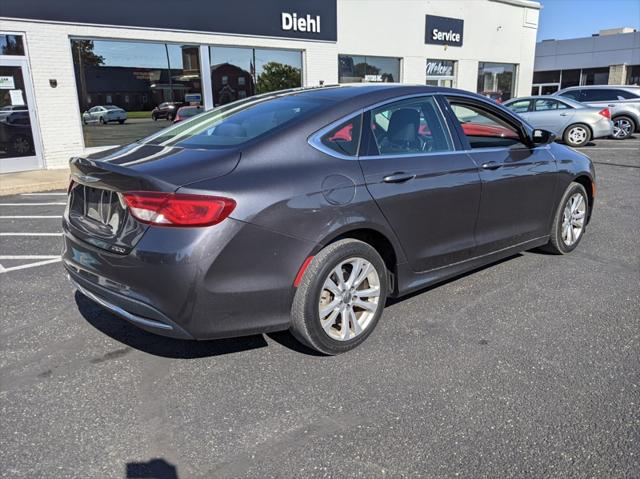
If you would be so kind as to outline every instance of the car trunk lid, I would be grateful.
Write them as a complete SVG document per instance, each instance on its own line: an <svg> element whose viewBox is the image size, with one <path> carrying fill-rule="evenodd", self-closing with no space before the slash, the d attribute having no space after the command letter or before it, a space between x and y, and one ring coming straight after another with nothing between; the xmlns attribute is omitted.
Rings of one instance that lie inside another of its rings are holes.
<svg viewBox="0 0 640 479"><path fill-rule="evenodd" d="M65 229L76 237L99 248L120 254L126 254L135 246L149 226L139 222L129 213L122 194L129 191L144 191L173 192L182 186L196 181L225 175L232 171L238 163L240 155L236 150L188 150L180 148L133 144L127 147L115 149L86 157L73 158L70 163L72 185L69 194L68 206L65 215Z"/></svg>

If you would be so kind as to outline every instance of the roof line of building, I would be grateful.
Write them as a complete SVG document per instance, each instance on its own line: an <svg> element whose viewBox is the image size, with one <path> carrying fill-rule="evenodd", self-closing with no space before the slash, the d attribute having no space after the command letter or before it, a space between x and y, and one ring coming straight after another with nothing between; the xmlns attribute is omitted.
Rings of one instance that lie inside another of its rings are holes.
<svg viewBox="0 0 640 479"><path fill-rule="evenodd" d="M489 0L497 3L501 3L508 4L521 7L526 7L540 10L543 8L540 2L531 0Z"/></svg>

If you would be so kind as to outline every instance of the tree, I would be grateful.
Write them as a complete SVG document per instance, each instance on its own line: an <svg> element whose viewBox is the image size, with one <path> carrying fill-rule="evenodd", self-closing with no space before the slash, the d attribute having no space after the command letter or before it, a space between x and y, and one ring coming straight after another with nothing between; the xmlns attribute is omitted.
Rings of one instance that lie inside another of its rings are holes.
<svg viewBox="0 0 640 479"><path fill-rule="evenodd" d="M79 64L95 66L104 65L104 57L95 53L94 50L94 42L91 40L74 40L72 43L72 50L74 58Z"/></svg>
<svg viewBox="0 0 640 479"><path fill-rule="evenodd" d="M301 86L301 70L292 66L276 62L269 62L264 65L263 70L258 76L257 81L257 93L263 93L285 89L293 88Z"/></svg>
<svg viewBox="0 0 640 479"><path fill-rule="evenodd" d="M81 110L88 109L86 81L85 70L86 66L99 66L104 64L104 57L96 54L93 50L94 48L94 42L90 40L72 40L72 51L74 62L78 72L80 95L80 102Z"/></svg>

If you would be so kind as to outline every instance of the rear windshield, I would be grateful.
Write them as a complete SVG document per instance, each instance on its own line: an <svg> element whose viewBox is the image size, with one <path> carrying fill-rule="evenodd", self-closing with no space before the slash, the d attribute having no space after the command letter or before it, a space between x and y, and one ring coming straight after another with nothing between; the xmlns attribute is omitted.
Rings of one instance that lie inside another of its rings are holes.
<svg viewBox="0 0 640 479"><path fill-rule="evenodd" d="M287 124L305 117L322 106L326 101L301 97L296 95L276 96L269 96L237 101L214 109L171 127L141 141L142 143L166 146L175 146L193 149L212 149L236 146L258 137L266 133L282 127Z"/></svg>

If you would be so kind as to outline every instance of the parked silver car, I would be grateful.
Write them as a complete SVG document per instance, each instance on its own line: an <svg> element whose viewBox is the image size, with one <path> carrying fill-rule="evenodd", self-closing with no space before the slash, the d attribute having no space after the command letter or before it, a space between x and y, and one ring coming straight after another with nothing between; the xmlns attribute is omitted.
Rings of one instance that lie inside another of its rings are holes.
<svg viewBox="0 0 640 479"><path fill-rule="evenodd" d="M87 124L91 122L98 122L101 124L106 124L110 122L116 122L123 124L127 118L127 112L119 107L112 105L107 105L103 106L95 106L82 113L83 124Z"/></svg>
<svg viewBox="0 0 640 479"><path fill-rule="evenodd" d="M605 107L591 107L567 98L544 95L512 99L504 103L504 106L518 114L528 121L535 128L544 129L552 132L570 146L575 147L583 146L592 139L611 136L613 132L613 126L609 109Z"/></svg>
<svg viewBox="0 0 640 479"><path fill-rule="evenodd" d="M606 107L610 109L614 126L613 133L613 137L617 139L625 139L631 136L635 132L640 132L640 86L618 85L594 85L590 86L579 86L566 88L557 92L556 95L575 100L588 105L596 107Z"/></svg>

